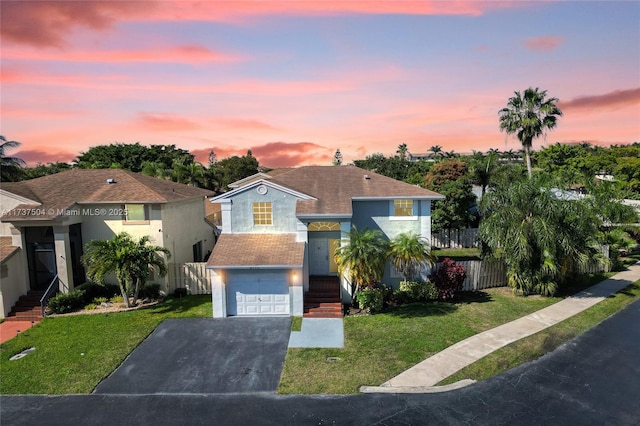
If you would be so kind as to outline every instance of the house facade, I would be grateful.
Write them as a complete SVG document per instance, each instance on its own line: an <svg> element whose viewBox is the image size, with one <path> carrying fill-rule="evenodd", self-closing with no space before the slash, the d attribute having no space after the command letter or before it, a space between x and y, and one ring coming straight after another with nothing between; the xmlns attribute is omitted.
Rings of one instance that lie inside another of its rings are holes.
<svg viewBox="0 0 640 426"><path fill-rule="evenodd" d="M81 259L84 244L92 240L106 240L124 231L135 237L149 236L153 244L167 248L171 253L170 261L177 263L203 261L205 254L212 249L214 242L214 228L205 221L205 198L214 194L209 191L117 169L84 170L78 169L21 182L2 183L0 194L2 213L0 217L0 235L7 243L6 253L10 253L3 265L3 278L0 287L1 307L0 316L5 317L18 298L28 292L45 290L57 275L59 291L65 292L85 282L86 278ZM150 282L166 287L166 277L153 276Z"/></svg>
<svg viewBox="0 0 640 426"><path fill-rule="evenodd" d="M208 267L212 275L212 292L214 317L241 315L290 315L299 316L306 312L305 301L309 296L314 277L335 277L339 298L346 302L350 300L350 284L346 278L339 276L334 254L352 227L380 230L389 240L402 232L412 232L429 238L431 231L431 201L445 198L431 191L352 166L310 166L291 169L278 169L236 182L235 189L210 200L221 206L222 232L208 262ZM388 264L382 281L394 286L402 277Z"/></svg>

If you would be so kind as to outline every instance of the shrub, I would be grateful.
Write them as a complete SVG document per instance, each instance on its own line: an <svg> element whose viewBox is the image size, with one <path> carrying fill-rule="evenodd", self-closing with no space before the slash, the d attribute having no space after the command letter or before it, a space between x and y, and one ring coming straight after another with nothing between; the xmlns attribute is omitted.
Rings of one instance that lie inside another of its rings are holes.
<svg viewBox="0 0 640 426"><path fill-rule="evenodd" d="M444 300L448 300L454 298L457 292L461 291L463 287L463 283L466 277L466 270L462 264L456 264L451 258L445 258L441 263L437 270L428 277L434 282L437 289L439 299Z"/></svg>
<svg viewBox="0 0 640 426"><path fill-rule="evenodd" d="M437 299L438 297L438 291L434 283L430 281L422 282L424 281L401 281L399 288L393 295L402 303L409 303L413 302Z"/></svg>
<svg viewBox="0 0 640 426"><path fill-rule="evenodd" d="M85 301L87 304L92 302L94 299L103 297L108 299L116 295L121 294L118 285L108 284L100 284L89 282L76 287L76 288L85 292Z"/></svg>
<svg viewBox="0 0 640 426"><path fill-rule="evenodd" d="M110 298L109 301L112 303L118 304L119 303L124 303L124 299L123 298L121 295L117 295Z"/></svg>
<svg viewBox="0 0 640 426"><path fill-rule="evenodd" d="M94 298L92 302L93 304L100 305L100 304L108 302L109 299L105 297L96 297L98 298Z"/></svg>
<svg viewBox="0 0 640 426"><path fill-rule="evenodd" d="M61 293L49 299L48 306L51 312L58 314L66 313L81 309L85 306L85 294L84 290L75 289L67 293Z"/></svg>
<svg viewBox="0 0 640 426"><path fill-rule="evenodd" d="M139 298L142 299L148 298L151 299L159 299L160 295L160 284L146 284L139 289Z"/></svg>
<svg viewBox="0 0 640 426"><path fill-rule="evenodd" d="M91 303L87 305L83 308L86 310L93 310L97 308L97 305L95 303Z"/></svg>
<svg viewBox="0 0 640 426"><path fill-rule="evenodd" d="M387 292L386 287L370 286L362 288L356 295L356 298L360 308L364 310L369 313L377 312L383 309L385 296Z"/></svg>

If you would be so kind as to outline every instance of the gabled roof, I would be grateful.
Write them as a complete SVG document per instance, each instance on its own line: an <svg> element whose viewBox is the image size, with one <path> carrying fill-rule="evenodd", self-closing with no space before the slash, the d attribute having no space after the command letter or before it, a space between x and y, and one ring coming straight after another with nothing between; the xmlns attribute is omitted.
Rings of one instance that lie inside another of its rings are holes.
<svg viewBox="0 0 640 426"><path fill-rule="evenodd" d="M296 234L222 234L219 238L208 261L207 267L214 268L245 268L249 266L255 266L276 268L299 267L303 266L305 242L296 242Z"/></svg>
<svg viewBox="0 0 640 426"><path fill-rule="evenodd" d="M166 203L193 198L202 198L213 195L212 191L167 181L120 169L75 169L30 180L11 183L2 183L3 190L34 201L38 204L27 203L20 205L0 218L4 221L17 220L42 220L55 219L61 211L83 204ZM34 209L38 214L23 214L25 209ZM113 184L106 181L112 180Z"/></svg>
<svg viewBox="0 0 640 426"><path fill-rule="evenodd" d="M313 196L316 200L298 200L297 211L298 216L331 215L350 215L352 211L352 200L394 199L405 198L431 200L443 199L444 196L429 190L409 184L369 171L350 165L345 166L308 166L291 169L278 173L271 177L271 182L287 187L299 192Z"/></svg>
<svg viewBox="0 0 640 426"><path fill-rule="evenodd" d="M0 263L6 260L12 255L19 250L19 247L12 245L12 237L0 237Z"/></svg>
<svg viewBox="0 0 640 426"><path fill-rule="evenodd" d="M212 198L210 200L212 203L221 202L226 199L230 199L236 194L256 187L263 186L275 189L289 194L303 200L310 200L314 198L308 195L291 189L291 188L277 184L270 180L261 179L257 180L254 180L242 186Z"/></svg>

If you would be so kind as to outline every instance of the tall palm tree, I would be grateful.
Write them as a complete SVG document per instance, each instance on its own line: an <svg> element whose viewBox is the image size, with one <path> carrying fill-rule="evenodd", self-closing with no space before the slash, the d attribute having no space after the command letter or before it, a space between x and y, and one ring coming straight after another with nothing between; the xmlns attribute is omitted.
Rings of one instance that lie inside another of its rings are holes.
<svg viewBox="0 0 640 426"><path fill-rule="evenodd" d="M535 293L546 295L553 295L559 286L574 272L594 260L606 262L599 250L599 244L597 240L599 219L587 205L580 201L567 201L558 196L551 185L543 182L540 176L534 178L508 183L487 194L482 204L484 218L480 226L479 237L495 257L503 259L506 263L508 284L513 288L516 294L524 295Z"/></svg>
<svg viewBox="0 0 640 426"><path fill-rule="evenodd" d="M20 176L21 168L27 164L23 160L17 157L11 157L5 154L7 150L19 147L22 143L15 141L7 141L5 137L0 135L0 155L1 159L0 170L0 181L6 182L19 180Z"/></svg>
<svg viewBox="0 0 640 426"><path fill-rule="evenodd" d="M516 134L523 147L526 161L529 178L532 176L532 170L530 152L534 139L544 134L548 130L555 128L558 117L564 115L557 105L558 99L554 97L547 98L547 91L529 87L522 93L516 91L514 97L509 98L507 106L499 111L500 129L508 134Z"/></svg>
<svg viewBox="0 0 640 426"><path fill-rule="evenodd" d="M347 243L337 248L335 254L335 258L339 274L345 274L346 273L351 284L351 289L352 303L355 299L355 296L362 286L373 284L381 279L383 275L387 257L388 241L383 235L381 231L368 229L358 230L354 225L351 231L346 234L348 238Z"/></svg>
<svg viewBox="0 0 640 426"><path fill-rule="evenodd" d="M433 253L427 240L419 235L410 233L402 233L393 238L390 243L389 250L389 256L391 257L393 265L401 272L405 281L415 279L421 270L426 267L431 267L437 262L437 256Z"/></svg>
<svg viewBox="0 0 640 426"><path fill-rule="evenodd" d="M85 253L81 260L87 268L87 277L100 283L104 283L104 278L111 273L115 273L126 307L130 307L129 294L133 292L132 306L136 306L139 290L145 283L153 268L161 276L166 275L167 269L163 253L167 258L171 256L168 249L158 246L148 245L150 240L147 235L136 241L128 234L124 232L117 235L110 240L93 240L85 245Z"/></svg>

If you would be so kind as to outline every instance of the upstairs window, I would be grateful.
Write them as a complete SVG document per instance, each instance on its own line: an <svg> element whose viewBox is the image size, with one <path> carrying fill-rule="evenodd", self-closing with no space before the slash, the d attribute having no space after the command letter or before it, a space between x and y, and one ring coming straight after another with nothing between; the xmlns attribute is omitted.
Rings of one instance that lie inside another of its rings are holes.
<svg viewBox="0 0 640 426"><path fill-rule="evenodd" d="M124 204L125 214L125 222L144 222L149 220L149 215L147 206L143 204Z"/></svg>
<svg viewBox="0 0 640 426"><path fill-rule="evenodd" d="M253 202L253 211L254 225L272 225L273 223L272 202Z"/></svg>
<svg viewBox="0 0 640 426"><path fill-rule="evenodd" d="M393 200L393 216L414 216L413 205L413 200L407 200L401 199L403 200Z"/></svg>

